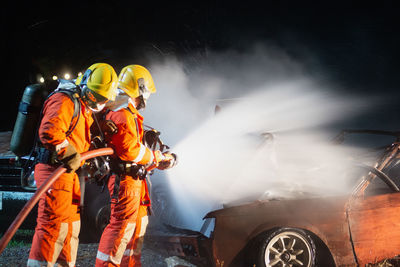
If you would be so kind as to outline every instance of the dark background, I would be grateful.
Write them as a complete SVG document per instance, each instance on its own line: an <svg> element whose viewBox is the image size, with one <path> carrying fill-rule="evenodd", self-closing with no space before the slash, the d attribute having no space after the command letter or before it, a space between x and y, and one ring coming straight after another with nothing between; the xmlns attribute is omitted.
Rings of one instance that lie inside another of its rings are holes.
<svg viewBox="0 0 400 267"><path fill-rule="evenodd" d="M17 112L18 103L26 84L35 83L37 73L48 76L68 70L73 73L83 70L93 63L104 61L114 66L117 72L125 65L135 63L145 65L149 55L162 58L172 54L180 58L197 56L207 58L207 51L222 51L228 49L244 50L255 42L265 42L276 45L297 60L305 62L307 72L334 80L342 90L392 95L392 108L371 120L378 120L380 115L397 117L397 109L399 77L399 11L395 6L395 1L377 1L373 4L350 2L326 1L322 4L312 4L305 1L205 1L170 2L108 1L96 3L82 2L44 3L33 1L27 4L16 1L3 3L1 9L1 51L3 68L0 131L12 130ZM314 62L308 63L304 56L304 50L313 53Z"/></svg>

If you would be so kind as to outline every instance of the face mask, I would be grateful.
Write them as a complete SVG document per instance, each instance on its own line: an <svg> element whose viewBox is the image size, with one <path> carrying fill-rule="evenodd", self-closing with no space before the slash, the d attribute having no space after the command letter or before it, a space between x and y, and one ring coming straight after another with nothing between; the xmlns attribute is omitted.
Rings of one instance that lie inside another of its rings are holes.
<svg viewBox="0 0 400 267"><path fill-rule="evenodd" d="M140 110L145 109L146 105L146 101L143 96L139 96L138 99L139 99L139 103L137 107L135 108L138 110Z"/></svg>
<svg viewBox="0 0 400 267"><path fill-rule="evenodd" d="M108 100L102 100L100 103L89 90L84 90L84 93L83 98L84 102L89 109L96 113L96 112L100 112L105 106Z"/></svg>
<svg viewBox="0 0 400 267"><path fill-rule="evenodd" d="M139 80L138 78L139 96L139 103L137 107L136 107L138 110L143 109L146 107L146 103L151 94L151 93L148 89L145 84L145 82L143 78L140 78Z"/></svg>
<svg viewBox="0 0 400 267"><path fill-rule="evenodd" d="M101 111L105 107L106 103L105 102L99 103L90 103L86 101L85 102L86 105L91 111L96 113Z"/></svg>
<svg viewBox="0 0 400 267"><path fill-rule="evenodd" d="M104 108L106 104L107 103L101 103L103 104L97 103L95 108L88 107L92 110L92 111L96 113L99 112L104 109Z"/></svg>
<svg viewBox="0 0 400 267"><path fill-rule="evenodd" d="M143 93L142 96L145 101L147 101L151 94L149 91L147 91Z"/></svg>

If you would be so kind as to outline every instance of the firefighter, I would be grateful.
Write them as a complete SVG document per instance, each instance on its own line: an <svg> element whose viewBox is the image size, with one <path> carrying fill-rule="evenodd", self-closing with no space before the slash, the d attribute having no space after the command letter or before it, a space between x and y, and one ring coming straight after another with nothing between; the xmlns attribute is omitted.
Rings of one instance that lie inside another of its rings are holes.
<svg viewBox="0 0 400 267"><path fill-rule="evenodd" d="M89 67L84 74L76 80L75 85L71 83L77 93L73 95L79 100L74 102L67 94L61 92L50 95L44 104L41 121L38 131L38 135L40 143L38 150L39 163L35 167L34 175L38 187L40 187L54 170L62 164L68 171L61 175L39 201L37 222L28 261L26 266L53 266L56 262L61 266L75 266L78 244L78 237L80 230L80 216L78 207L80 198L80 186L78 177L75 171L81 166L80 153L86 152L89 148L90 142L90 134L89 129L93 121L92 112L98 112L105 106L106 101L115 99L117 90L118 78L113 68L105 63L96 63ZM79 115L74 117L77 102L79 106Z"/></svg>
<svg viewBox="0 0 400 267"><path fill-rule="evenodd" d="M145 108L147 100L151 94L157 92L152 77L147 69L139 65L130 65L123 68L119 76L119 94L104 119L113 121L118 129L117 133L111 136L108 143L114 149L116 158L114 159L113 170L117 174L110 177L108 186L111 197L111 213L110 222L105 228L100 241L96 259L96 266L141 266L140 259L144 236L148 222L147 210L150 205L150 200L148 187L142 171L144 169L148 171L155 168L164 169L174 166L176 161L171 153L162 153L158 150L153 151L143 144L143 118L137 110Z"/></svg>

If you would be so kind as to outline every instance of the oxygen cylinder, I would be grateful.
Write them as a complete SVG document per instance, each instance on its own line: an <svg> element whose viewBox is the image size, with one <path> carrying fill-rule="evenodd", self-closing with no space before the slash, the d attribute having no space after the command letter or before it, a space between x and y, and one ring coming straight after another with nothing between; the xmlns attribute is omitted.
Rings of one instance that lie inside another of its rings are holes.
<svg viewBox="0 0 400 267"><path fill-rule="evenodd" d="M17 117L14 127L10 144L10 148L13 153L19 157L27 155L30 153L33 147L40 117L41 117L41 109L44 101L48 93L44 84L31 84L26 87L23 94L22 99L19 105Z"/></svg>

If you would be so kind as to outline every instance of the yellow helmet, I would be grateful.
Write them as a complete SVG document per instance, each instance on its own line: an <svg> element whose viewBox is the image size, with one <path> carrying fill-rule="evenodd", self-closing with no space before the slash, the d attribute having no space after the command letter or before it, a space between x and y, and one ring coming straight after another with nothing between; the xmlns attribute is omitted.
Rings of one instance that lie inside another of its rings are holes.
<svg viewBox="0 0 400 267"><path fill-rule="evenodd" d="M118 88L122 89L129 97L134 98L141 96L146 100L150 95L151 93L155 93L156 89L151 75L149 71L145 67L138 65L128 65L122 69L119 75L118 80Z"/></svg>
<svg viewBox="0 0 400 267"><path fill-rule="evenodd" d="M104 63L97 63L92 65L86 70L84 74L78 77L75 83L80 86L84 90L86 86L95 97L99 95L106 100L115 100L116 95L117 91L118 80L117 75L113 67L108 64Z"/></svg>

